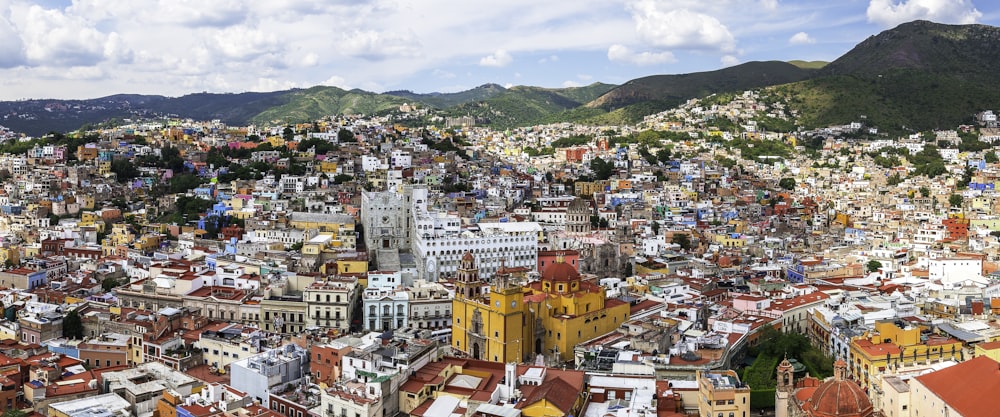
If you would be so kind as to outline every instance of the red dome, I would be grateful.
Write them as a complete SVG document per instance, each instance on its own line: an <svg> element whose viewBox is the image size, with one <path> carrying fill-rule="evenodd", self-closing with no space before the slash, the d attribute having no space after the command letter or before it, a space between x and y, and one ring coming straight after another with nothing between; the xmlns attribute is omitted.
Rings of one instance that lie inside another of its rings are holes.
<svg viewBox="0 0 1000 417"><path fill-rule="evenodd" d="M580 279L580 275L574 267L564 262L556 262L543 269L541 277L543 281L566 282Z"/></svg>
<svg viewBox="0 0 1000 417"><path fill-rule="evenodd" d="M828 379L816 387L812 395L804 406L811 416L818 417L871 417L874 412L871 402L864 390L856 383L844 377L846 365L843 361L838 360L835 366L835 377Z"/></svg>

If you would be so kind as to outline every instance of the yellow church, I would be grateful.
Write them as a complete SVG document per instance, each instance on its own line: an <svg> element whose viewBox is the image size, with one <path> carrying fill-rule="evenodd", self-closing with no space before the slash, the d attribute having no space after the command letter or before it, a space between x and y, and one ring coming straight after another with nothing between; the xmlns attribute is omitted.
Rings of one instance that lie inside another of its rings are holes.
<svg viewBox="0 0 1000 417"><path fill-rule="evenodd" d="M452 347L472 358L500 362L519 362L532 361L539 353L562 362L573 359L573 349L577 344L612 332L630 317L629 304L619 300L607 300L604 288L592 282L584 281L576 269L559 258L543 270L540 280L524 284L514 282L511 270L500 269L490 285L480 279L473 255L468 251L462 258L456 279L456 294L453 304Z"/></svg>

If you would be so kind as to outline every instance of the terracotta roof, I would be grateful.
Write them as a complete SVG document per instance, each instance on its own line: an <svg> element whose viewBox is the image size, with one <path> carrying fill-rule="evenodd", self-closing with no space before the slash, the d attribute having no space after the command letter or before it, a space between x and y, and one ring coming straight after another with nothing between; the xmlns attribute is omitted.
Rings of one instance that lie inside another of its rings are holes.
<svg viewBox="0 0 1000 417"><path fill-rule="evenodd" d="M630 307L630 315L634 315L638 312L647 311L645 310L651 309L665 305L661 301L645 300L635 305Z"/></svg>
<svg viewBox="0 0 1000 417"><path fill-rule="evenodd" d="M526 385L522 385L521 388L524 393L524 400L517 403L516 408L521 409L532 405L542 400L547 400L560 410L568 414L571 410L582 388L574 388L572 385L561 378L556 378L550 382L548 379L541 385L536 386Z"/></svg>
<svg viewBox="0 0 1000 417"><path fill-rule="evenodd" d="M577 280L579 280L580 276L579 272L571 265L564 262L556 262L544 268L541 275L541 279L545 281L566 282Z"/></svg>
<svg viewBox="0 0 1000 417"><path fill-rule="evenodd" d="M1000 396L982 394L1000 392L1000 364L986 356L981 356L941 370L914 378L926 387L959 413L965 416L980 416L995 415L996 410L1000 409Z"/></svg>

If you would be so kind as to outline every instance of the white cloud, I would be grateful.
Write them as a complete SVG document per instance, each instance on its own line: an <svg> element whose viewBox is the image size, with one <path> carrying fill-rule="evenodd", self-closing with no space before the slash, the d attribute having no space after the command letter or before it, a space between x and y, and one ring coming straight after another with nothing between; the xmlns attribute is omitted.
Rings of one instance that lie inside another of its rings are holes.
<svg viewBox="0 0 1000 417"><path fill-rule="evenodd" d="M299 84L295 82L287 80L278 80L270 78L258 78L255 86L251 87L251 91L256 91L265 92L286 90L299 87Z"/></svg>
<svg viewBox="0 0 1000 417"><path fill-rule="evenodd" d="M899 24L915 20L928 20L940 23L963 24L969 24L977 22L984 14L978 11L970 0L870 0L866 13L869 22L875 23L885 27L893 27Z"/></svg>
<svg viewBox="0 0 1000 417"><path fill-rule="evenodd" d="M724 67L728 67L740 64L739 58L733 55L725 55L720 58L721 63Z"/></svg>
<svg viewBox="0 0 1000 417"><path fill-rule="evenodd" d="M456 77L455 73L440 69L435 69L431 72L434 77L441 79L452 79Z"/></svg>
<svg viewBox="0 0 1000 417"><path fill-rule="evenodd" d="M17 29L13 25L7 18L0 15L0 39L4 40L0 44L0 68L10 68L25 64L25 57L24 44Z"/></svg>
<svg viewBox="0 0 1000 417"><path fill-rule="evenodd" d="M653 46L665 48L698 49L718 50L726 52L734 49L736 40L727 27L715 17L685 8L678 8L666 3L652 0L640 0L628 5L636 25L636 30L642 40Z"/></svg>
<svg viewBox="0 0 1000 417"><path fill-rule="evenodd" d="M625 62L637 65L652 65L677 62L674 56L671 52L646 52L636 53L624 45L616 44L608 48L607 56L609 60L614 61Z"/></svg>
<svg viewBox="0 0 1000 417"><path fill-rule="evenodd" d="M249 10L248 4L239 0L213 0L209 1L197 0L158 0L156 6L148 12L162 21L193 27L224 27L243 22Z"/></svg>
<svg viewBox="0 0 1000 417"><path fill-rule="evenodd" d="M351 89L350 85L347 83L345 78L337 75L332 75L326 80L320 83L320 85L329 86L333 86L341 88L347 90Z"/></svg>
<svg viewBox="0 0 1000 417"><path fill-rule="evenodd" d="M582 85L581 84L573 80L567 80L562 83L562 87L567 88L579 87Z"/></svg>
<svg viewBox="0 0 1000 417"><path fill-rule="evenodd" d="M356 57L371 61L380 61L396 57L415 57L420 55L420 46L413 33L404 34L371 30L357 30L351 33L343 35L341 42L337 45L337 49L349 56Z"/></svg>
<svg viewBox="0 0 1000 417"><path fill-rule="evenodd" d="M538 63L543 64L551 62L554 63L559 61L559 57L556 55L553 55L539 59Z"/></svg>
<svg viewBox="0 0 1000 417"><path fill-rule="evenodd" d="M81 18L65 14L57 10L44 8L34 5L27 9L23 27L20 27L25 47L25 55L30 62L37 65L70 66L90 66L101 62L105 56L105 46L110 36L98 31ZM128 54L120 49L126 48L116 39L116 45L111 47L110 51L116 51L120 54Z"/></svg>
<svg viewBox="0 0 1000 417"><path fill-rule="evenodd" d="M514 60L510 53L503 49L498 49L492 54L484 57L480 59L479 64L480 66L497 67L503 67L508 65Z"/></svg>
<svg viewBox="0 0 1000 417"><path fill-rule="evenodd" d="M808 34L809 33L803 32L798 32L789 38L789 43L795 45L812 44L817 41Z"/></svg>
<svg viewBox="0 0 1000 417"><path fill-rule="evenodd" d="M778 5L778 1L776 0L761 0L760 2L762 7L768 10L773 10L777 9Z"/></svg>
<svg viewBox="0 0 1000 417"><path fill-rule="evenodd" d="M265 54L276 53L281 50L278 39L274 34L265 32L245 26L232 26L217 32L214 37L213 47L227 58L243 61L248 61Z"/></svg>
<svg viewBox="0 0 1000 417"><path fill-rule="evenodd" d="M309 52L303 57L300 63L301 67L313 67L319 64L319 55L313 52Z"/></svg>

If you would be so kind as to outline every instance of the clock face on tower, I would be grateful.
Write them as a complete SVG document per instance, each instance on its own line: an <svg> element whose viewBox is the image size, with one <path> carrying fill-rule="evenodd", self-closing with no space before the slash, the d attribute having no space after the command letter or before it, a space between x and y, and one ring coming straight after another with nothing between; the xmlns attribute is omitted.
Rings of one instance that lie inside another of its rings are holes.
<svg viewBox="0 0 1000 417"><path fill-rule="evenodd" d="M499 308L501 304L499 300L498 299L495 303L496 307Z"/></svg>

